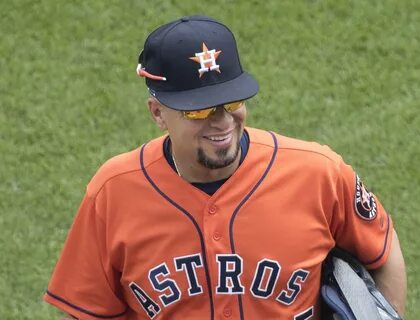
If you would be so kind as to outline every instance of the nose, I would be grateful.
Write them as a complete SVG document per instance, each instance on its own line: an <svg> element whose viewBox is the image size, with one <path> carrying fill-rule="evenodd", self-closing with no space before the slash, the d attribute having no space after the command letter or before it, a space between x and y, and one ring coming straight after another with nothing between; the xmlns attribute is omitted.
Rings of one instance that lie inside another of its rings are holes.
<svg viewBox="0 0 420 320"><path fill-rule="evenodd" d="M209 117L209 122L211 127L214 127L220 129L225 129L230 126L233 120L233 118L231 114L225 110L223 106L218 106L220 107L217 107L215 112Z"/></svg>

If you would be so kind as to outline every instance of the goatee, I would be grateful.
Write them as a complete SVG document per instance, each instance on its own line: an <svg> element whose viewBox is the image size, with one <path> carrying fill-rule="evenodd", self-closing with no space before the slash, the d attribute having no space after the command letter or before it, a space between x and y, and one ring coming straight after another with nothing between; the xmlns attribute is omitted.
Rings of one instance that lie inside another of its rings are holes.
<svg viewBox="0 0 420 320"><path fill-rule="evenodd" d="M235 147L235 150L232 156L228 157L229 148L219 149L216 151L217 159L213 159L207 156L202 148L199 148L197 152L197 158L199 163L205 167L209 169L218 169L226 167L233 163L237 158L239 154L240 148L240 143L239 140Z"/></svg>

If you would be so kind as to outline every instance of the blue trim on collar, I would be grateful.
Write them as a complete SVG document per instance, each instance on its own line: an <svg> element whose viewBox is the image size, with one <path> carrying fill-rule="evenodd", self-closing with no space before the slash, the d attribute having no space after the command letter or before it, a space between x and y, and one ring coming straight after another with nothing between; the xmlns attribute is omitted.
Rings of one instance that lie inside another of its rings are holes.
<svg viewBox="0 0 420 320"><path fill-rule="evenodd" d="M191 184L202 191L211 196L230 178L225 178L227 179L222 179L217 181L205 183L200 183L196 182ZM241 156L239 166L243 162L248 152L249 148L249 135L245 130L240 140ZM163 152L166 160L173 170L176 172L176 170L170 151L171 142L169 135L164 141L163 146Z"/></svg>

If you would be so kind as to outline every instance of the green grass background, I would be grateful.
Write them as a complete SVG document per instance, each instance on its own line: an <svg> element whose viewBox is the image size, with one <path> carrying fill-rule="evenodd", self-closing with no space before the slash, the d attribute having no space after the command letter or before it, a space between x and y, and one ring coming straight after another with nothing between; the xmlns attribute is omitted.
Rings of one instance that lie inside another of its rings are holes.
<svg viewBox="0 0 420 320"><path fill-rule="evenodd" d="M407 263L409 290L406 320L418 319L420 312L420 242L419 189L420 129L420 2L414 0L316 1L270 0L264 1L198 0L168 1L100 0L80 1L44 0L34 1L0 1L0 165L0 319L58 319L60 313L42 302L42 296L87 183L100 164L113 155L133 148L160 133L150 121L145 108L146 91L143 81L135 75L137 55L148 33L158 25L183 15L198 13L214 16L229 25L236 35L244 67L259 79L261 91L248 105L249 115L248 124L280 132L287 135L328 144L345 158L379 197L393 217Z"/></svg>

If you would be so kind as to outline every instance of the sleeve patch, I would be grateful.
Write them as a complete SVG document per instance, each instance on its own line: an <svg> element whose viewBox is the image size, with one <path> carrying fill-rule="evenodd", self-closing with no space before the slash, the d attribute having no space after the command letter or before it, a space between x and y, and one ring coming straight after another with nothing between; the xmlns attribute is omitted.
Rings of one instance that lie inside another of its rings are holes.
<svg viewBox="0 0 420 320"><path fill-rule="evenodd" d="M374 220L377 215L377 206L375 198L373 194L366 188L361 180L357 174L356 177L355 197L354 201L355 205L355 210L359 217L365 220Z"/></svg>

